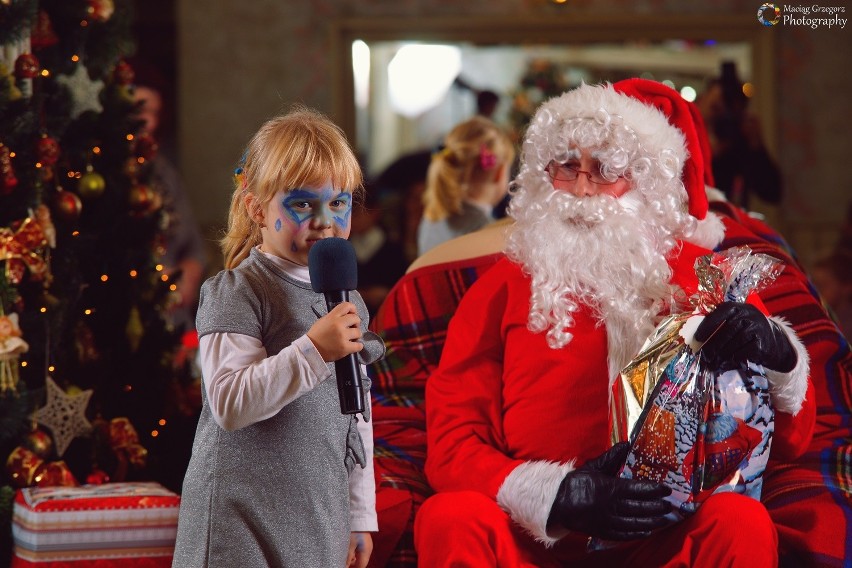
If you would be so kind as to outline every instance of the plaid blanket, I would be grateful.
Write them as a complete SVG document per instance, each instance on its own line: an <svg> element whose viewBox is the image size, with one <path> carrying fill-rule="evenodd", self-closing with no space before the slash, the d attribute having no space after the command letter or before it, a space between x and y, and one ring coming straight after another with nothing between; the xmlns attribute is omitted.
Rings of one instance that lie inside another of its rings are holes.
<svg viewBox="0 0 852 568"><path fill-rule="evenodd" d="M778 257L788 264L783 273L761 297L772 314L782 316L793 325L809 352L818 408L816 432L807 453L794 462L780 463L771 461L764 478L763 499L780 533L782 567L852 567L852 379L852 359L848 343L829 316L790 247L773 229L727 203L712 203L711 208L725 220L727 235L720 248L742 245ZM391 550L370 566L416 567L416 557L413 544L413 521L418 507L432 493L423 474L426 446L423 394L426 380L439 363L449 321L460 299L474 281L503 256L498 254L418 269L404 276L393 288L370 326L386 341L387 357L371 366L378 501L382 502L382 492L409 492L412 503L404 527L395 526L404 520L399 516L389 520L379 511L380 532L376 537L377 547ZM387 535L393 542L382 541Z"/></svg>

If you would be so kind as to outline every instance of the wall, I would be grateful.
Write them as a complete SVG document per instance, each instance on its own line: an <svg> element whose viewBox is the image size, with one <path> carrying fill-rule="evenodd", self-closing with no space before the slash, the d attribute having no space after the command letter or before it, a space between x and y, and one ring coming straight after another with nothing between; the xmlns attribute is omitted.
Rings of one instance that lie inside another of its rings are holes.
<svg viewBox="0 0 852 568"><path fill-rule="evenodd" d="M265 0L178 0L179 103L180 147L184 172L199 218L213 238L226 222L233 170L245 143L263 120L288 108L292 102L302 102L330 113L333 109L333 63L331 59L330 25L336 18L381 17L455 16L459 19L511 15L545 14L566 10L584 14L688 14L698 18L720 13L739 14L759 25L755 15L761 2L725 1L646 0L638 3L624 0L570 0L560 7L545 0L294 0L281 1ZM780 25L765 28L765 33L776 34L777 120L777 157L785 173L787 192L783 208L765 208L773 221L789 237L807 263L831 246L852 194L840 168L850 159L849 94L852 90L852 76L843 60L852 49L852 22L844 29L821 27L815 29ZM841 0L821 0L821 6L841 5ZM851 9L839 16L849 19Z"/></svg>

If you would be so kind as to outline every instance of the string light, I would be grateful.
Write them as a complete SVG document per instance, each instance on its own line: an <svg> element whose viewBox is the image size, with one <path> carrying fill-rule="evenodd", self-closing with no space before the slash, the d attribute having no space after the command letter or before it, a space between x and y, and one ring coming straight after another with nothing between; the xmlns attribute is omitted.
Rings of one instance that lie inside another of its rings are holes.
<svg viewBox="0 0 852 568"><path fill-rule="evenodd" d="M76 62L75 63L79 61L79 56L75 54L71 56L71 58L72 62Z"/></svg>
<svg viewBox="0 0 852 568"><path fill-rule="evenodd" d="M48 367L48 371L52 373L55 371L55 366L51 365Z"/></svg>
<svg viewBox="0 0 852 568"><path fill-rule="evenodd" d="M169 290L173 292L177 290L177 286L175 284L171 284L169 287Z"/></svg>
<svg viewBox="0 0 852 568"><path fill-rule="evenodd" d="M158 264L155 266L155 270L157 271L161 271L164 269L164 265L160 264Z"/></svg>
<svg viewBox="0 0 852 568"><path fill-rule="evenodd" d="M99 146L95 146L92 150L93 154L95 154L97 155L101 153L101 149Z"/></svg>
<svg viewBox="0 0 852 568"><path fill-rule="evenodd" d="M107 282L109 278L107 274L102 274L100 278L101 281L103 282Z"/></svg>
<svg viewBox="0 0 852 568"><path fill-rule="evenodd" d="M134 139L134 135L132 134L128 134L127 133L126 138L128 141L132 141Z"/></svg>
<svg viewBox="0 0 852 568"><path fill-rule="evenodd" d="M26 367L28 366L28 362L24 360L20 362L21 367Z"/></svg>
<svg viewBox="0 0 852 568"><path fill-rule="evenodd" d="M44 77L46 77L50 76L50 72L46 69L44 69L41 71L41 75Z"/></svg>
<svg viewBox="0 0 852 568"><path fill-rule="evenodd" d="M169 280L169 276L166 274L164 274L160 276L161 281L166 282Z"/></svg>
<svg viewBox="0 0 852 568"><path fill-rule="evenodd" d="M153 430L151 433L151 437L156 438L159 434L158 430Z"/></svg>
<svg viewBox="0 0 852 568"><path fill-rule="evenodd" d="M94 311L90 308L88 308L84 310L84 314L87 315L91 315L93 312Z"/></svg>
<svg viewBox="0 0 852 568"><path fill-rule="evenodd" d="M161 426L165 426L167 421L163 418L161 418L158 422L159 425Z"/></svg>
<svg viewBox="0 0 852 568"><path fill-rule="evenodd" d="M44 307L41 307L39 311L42 313L46 313L47 311L47 307L43 306Z"/></svg>
<svg viewBox="0 0 852 568"><path fill-rule="evenodd" d="M138 274L138 273L135 269L131 269L133 270L130 270L129 274L131 278L136 278Z"/></svg>

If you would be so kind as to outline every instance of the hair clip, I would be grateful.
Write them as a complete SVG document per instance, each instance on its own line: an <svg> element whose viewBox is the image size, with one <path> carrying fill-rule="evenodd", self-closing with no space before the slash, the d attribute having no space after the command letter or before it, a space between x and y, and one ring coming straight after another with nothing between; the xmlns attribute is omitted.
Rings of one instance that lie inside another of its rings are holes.
<svg viewBox="0 0 852 568"><path fill-rule="evenodd" d="M496 156L485 144L481 144L479 154L479 161L481 169L487 171L493 169L497 164L497 160Z"/></svg>

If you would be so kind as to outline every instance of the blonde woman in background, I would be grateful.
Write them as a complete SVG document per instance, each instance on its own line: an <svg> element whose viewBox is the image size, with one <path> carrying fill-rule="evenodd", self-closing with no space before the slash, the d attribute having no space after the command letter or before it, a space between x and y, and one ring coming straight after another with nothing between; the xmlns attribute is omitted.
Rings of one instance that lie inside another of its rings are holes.
<svg viewBox="0 0 852 568"><path fill-rule="evenodd" d="M477 116L458 125L446 136L443 149L434 155L428 170L426 187L423 198L424 204L424 214L418 230L418 253L422 254L439 244L451 239L477 230L494 221L493 209L504 199L508 192L509 173L516 153L509 137L497 124L481 116Z"/></svg>

